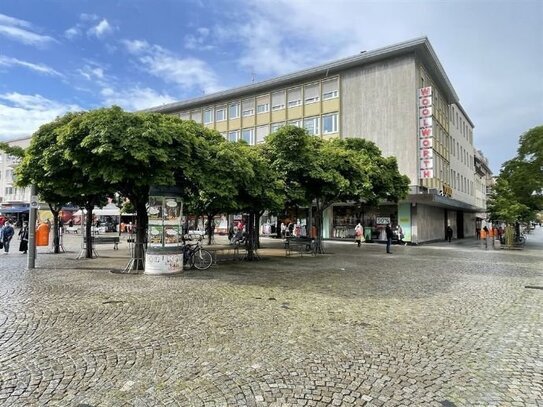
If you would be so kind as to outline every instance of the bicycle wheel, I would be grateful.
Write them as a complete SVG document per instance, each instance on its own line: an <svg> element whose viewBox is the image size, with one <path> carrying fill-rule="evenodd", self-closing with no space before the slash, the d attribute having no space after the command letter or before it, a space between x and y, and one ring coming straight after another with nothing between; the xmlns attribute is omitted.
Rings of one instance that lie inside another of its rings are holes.
<svg viewBox="0 0 543 407"><path fill-rule="evenodd" d="M208 269L211 265L213 261L212 255L206 250L202 249L199 249L194 253L192 258L194 266L198 269L200 270L204 270Z"/></svg>

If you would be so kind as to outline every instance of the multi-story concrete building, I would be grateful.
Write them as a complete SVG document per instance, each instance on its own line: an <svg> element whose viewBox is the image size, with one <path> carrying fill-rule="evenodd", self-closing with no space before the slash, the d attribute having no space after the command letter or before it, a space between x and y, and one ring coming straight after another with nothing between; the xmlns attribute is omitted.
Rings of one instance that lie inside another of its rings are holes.
<svg viewBox="0 0 543 407"><path fill-rule="evenodd" d="M459 99L427 38L423 37L361 54L330 63L261 82L192 99L156 107L148 110L178 115L184 119L191 119L219 132L230 141L244 140L251 144L261 143L267 135L286 124L304 127L309 133L322 138L342 137L361 137L375 142L386 156L396 156L400 171L411 179L411 190L408 198L398 204L384 203L378 208L365 208L362 214L353 206L348 203L333 205L325 214L325 226L322 232L325 238L351 238L354 234L354 227L359 216L375 240L382 237L385 223L400 224L407 240L415 243L443 239L446 226L451 224L457 237L474 236L476 205L474 186L473 149L473 124L459 103Z"/></svg>
<svg viewBox="0 0 543 407"><path fill-rule="evenodd" d="M20 161L19 157L13 157L0 150L0 212L6 213L9 211L14 214L24 211L28 212L27 206L30 201L30 189L17 187L15 184L15 168ZM25 138L15 139L7 142L9 145L27 148L30 144L31 137L27 137Z"/></svg>

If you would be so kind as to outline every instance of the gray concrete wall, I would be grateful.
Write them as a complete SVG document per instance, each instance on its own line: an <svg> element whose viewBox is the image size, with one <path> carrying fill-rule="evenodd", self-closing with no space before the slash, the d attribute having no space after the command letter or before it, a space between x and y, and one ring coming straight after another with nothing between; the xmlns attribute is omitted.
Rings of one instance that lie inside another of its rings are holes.
<svg viewBox="0 0 543 407"><path fill-rule="evenodd" d="M416 243L422 243L427 241L440 240L444 240L445 236L445 211L443 208L433 207L425 205L417 204L416 209L416 218L417 232Z"/></svg>
<svg viewBox="0 0 543 407"><path fill-rule="evenodd" d="M476 233L475 232L475 226L476 214L474 213L464 213L464 235L466 238L471 237L475 237Z"/></svg>
<svg viewBox="0 0 543 407"><path fill-rule="evenodd" d="M341 74L341 131L342 137L359 137L374 141L381 149L384 156L393 156L397 158L400 171L411 179L411 184L418 184L418 152L416 66L414 56L405 56L362 67L354 68Z"/></svg>

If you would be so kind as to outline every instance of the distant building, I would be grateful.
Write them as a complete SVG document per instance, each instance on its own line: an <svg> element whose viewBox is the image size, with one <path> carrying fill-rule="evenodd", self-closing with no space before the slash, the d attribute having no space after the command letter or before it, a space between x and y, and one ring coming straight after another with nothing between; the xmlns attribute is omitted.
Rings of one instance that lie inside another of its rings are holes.
<svg viewBox="0 0 543 407"><path fill-rule="evenodd" d="M476 206L481 208L481 212L477 213L477 218L481 220L488 218L486 211L487 209L487 202L492 190L495 181L489 166L488 160L480 150L475 150L474 160L475 172L475 192Z"/></svg>
<svg viewBox="0 0 543 407"><path fill-rule="evenodd" d="M8 215L17 219L27 216L30 199L30 188L20 188L15 185L15 167L20 163L20 158L11 156L0 150L0 213L3 215ZM31 137L29 137L7 141L9 145L27 148L30 144Z"/></svg>
<svg viewBox="0 0 543 407"><path fill-rule="evenodd" d="M379 208L364 207L362 212L350 203L336 204L325 211L324 238L353 238L356 221L360 217L373 239L383 238L385 223L400 224L407 240L416 243L444 239L447 224L452 226L455 237L475 236L475 214L484 210L477 205L474 170L473 124L464 110L444 70L427 38L424 37L360 54L323 65L257 83L188 100L155 107L149 111L180 115L181 119L193 120L217 131L230 141L244 140L253 145L263 142L266 136L287 124L303 127L311 134L325 139L337 137L361 137L375 142L386 156L397 157L400 172L411 179L410 195L398 204L384 202ZM302 214L298 216L304 223L306 215Z"/></svg>

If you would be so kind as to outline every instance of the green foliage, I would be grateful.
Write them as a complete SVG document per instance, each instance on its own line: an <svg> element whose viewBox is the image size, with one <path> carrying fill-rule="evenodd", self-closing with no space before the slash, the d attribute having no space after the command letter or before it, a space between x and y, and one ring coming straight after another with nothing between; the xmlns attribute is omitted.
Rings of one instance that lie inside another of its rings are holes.
<svg viewBox="0 0 543 407"><path fill-rule="evenodd" d="M537 212L543 210L543 126L537 126L520 136L517 156L503 164L500 174L495 185L488 209L492 218L512 222L517 220L526 221L535 219Z"/></svg>

